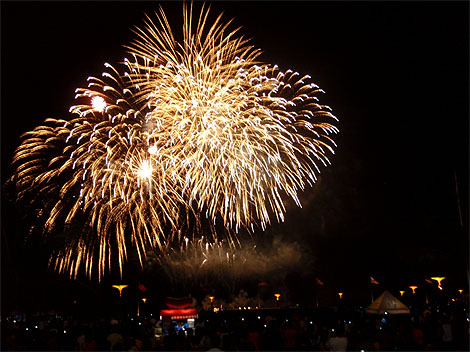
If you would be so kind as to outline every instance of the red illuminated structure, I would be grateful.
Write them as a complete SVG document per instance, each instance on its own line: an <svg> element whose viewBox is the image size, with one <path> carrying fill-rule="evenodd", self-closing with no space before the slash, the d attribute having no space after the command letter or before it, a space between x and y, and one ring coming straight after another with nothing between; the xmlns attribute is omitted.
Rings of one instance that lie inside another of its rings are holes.
<svg viewBox="0 0 470 352"><path fill-rule="evenodd" d="M163 320L177 320L194 319L198 318L197 311L196 313L196 308L190 308L191 305L193 305L193 299L190 297L180 298L176 298L168 297L165 299L165 303L168 307L174 309L164 309L160 311L160 315Z"/></svg>
<svg viewBox="0 0 470 352"><path fill-rule="evenodd" d="M196 310L196 308L186 308L184 309L165 309L160 311L160 314L162 318L169 317L170 320L194 319L198 317Z"/></svg>

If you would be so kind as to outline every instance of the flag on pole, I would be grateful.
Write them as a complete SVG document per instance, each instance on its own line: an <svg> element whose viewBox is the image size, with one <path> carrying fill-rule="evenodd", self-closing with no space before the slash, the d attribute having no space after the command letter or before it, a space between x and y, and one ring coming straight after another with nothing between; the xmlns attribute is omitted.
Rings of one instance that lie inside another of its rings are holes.
<svg viewBox="0 0 470 352"><path fill-rule="evenodd" d="M375 280L372 276L370 276L370 280L371 284L374 284L379 285L379 282Z"/></svg>

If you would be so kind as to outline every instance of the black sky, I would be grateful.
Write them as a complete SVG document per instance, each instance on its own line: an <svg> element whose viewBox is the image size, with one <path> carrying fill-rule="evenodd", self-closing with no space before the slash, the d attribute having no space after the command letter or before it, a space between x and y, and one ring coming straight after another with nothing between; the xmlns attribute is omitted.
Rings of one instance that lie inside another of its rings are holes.
<svg viewBox="0 0 470 352"><path fill-rule="evenodd" d="M447 276L454 286L466 285L465 269L468 261L469 61L469 5L466 1L372 2L219 2L212 3L212 16L224 11L224 19L235 18L234 24L263 51L262 60L309 75L327 93L319 98L331 107L339 120L340 133L335 140L338 145L331 167L323 171L319 184L303 196L303 209L290 208L284 224L271 226L263 237L281 234L286 238L300 242L314 253L315 271L334 288L354 287L352 276L359 275L366 284L369 274L392 287L424 279L424 275L437 274ZM142 25L143 13L152 14L158 7L158 2L1 2L2 65L1 108L2 184L12 174L9 164L20 135L38 125L47 117L68 118L68 109L74 102L74 89L85 85L87 76L99 76L105 62L116 63L124 57L123 45L135 37L129 29ZM2 196L2 257L5 252L4 238L18 238L13 222L20 218ZM176 33L181 26L181 3L162 2L163 7ZM20 253L9 253L13 263L32 264ZM457 203L455 176L460 192L460 201L464 227L460 226Z"/></svg>

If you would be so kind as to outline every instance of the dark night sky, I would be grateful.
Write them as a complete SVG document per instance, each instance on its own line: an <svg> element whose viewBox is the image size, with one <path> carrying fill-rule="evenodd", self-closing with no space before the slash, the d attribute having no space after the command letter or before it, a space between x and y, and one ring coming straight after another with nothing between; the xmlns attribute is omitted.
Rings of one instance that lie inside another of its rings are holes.
<svg viewBox="0 0 470 352"><path fill-rule="evenodd" d="M327 93L319 98L330 107L339 119L340 134L335 139L338 145L331 167L323 171L319 184L302 196L304 207L300 209L291 208L284 224L271 226L266 236L279 234L301 243L311 250L315 258L315 272L334 289L354 290L353 277L360 277L367 290L368 275L372 275L389 287L406 286L431 274L449 276L449 285L466 286L466 265L468 261L469 61L469 5L466 1L454 2L230 2L220 1L212 4L212 15L224 12L224 19L235 18L235 25L243 27L242 32L264 51L261 60L307 74ZM1 108L2 184L11 175L9 164L20 135L38 125L47 117L66 117L73 100L75 87L84 86L87 76L101 74L104 62L116 63L124 57L123 46L133 38L130 28L141 25L144 12L149 14L158 9L157 2L2 2L2 101ZM2 195L2 261L5 260L5 242L14 247L16 215ZM163 7L176 31L181 27L181 3L163 2ZM32 265L21 253L9 253L9 264ZM464 226L460 228L454 175L457 176Z"/></svg>

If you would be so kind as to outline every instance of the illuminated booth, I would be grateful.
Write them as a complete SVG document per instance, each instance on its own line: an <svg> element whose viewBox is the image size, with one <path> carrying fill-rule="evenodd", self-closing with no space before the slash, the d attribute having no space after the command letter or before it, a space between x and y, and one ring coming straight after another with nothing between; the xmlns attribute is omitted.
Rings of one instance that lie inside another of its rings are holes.
<svg viewBox="0 0 470 352"><path fill-rule="evenodd" d="M198 316L195 306L196 302L192 297L179 298L167 297L165 300L165 305L171 309L164 309L160 311L160 319L165 323L176 322L181 323L186 326L190 328L194 328L194 323Z"/></svg>
<svg viewBox="0 0 470 352"><path fill-rule="evenodd" d="M366 308L366 313L373 314L380 314L378 315L387 314L410 314L410 309L404 304L391 294L389 291L385 290L373 303Z"/></svg>

